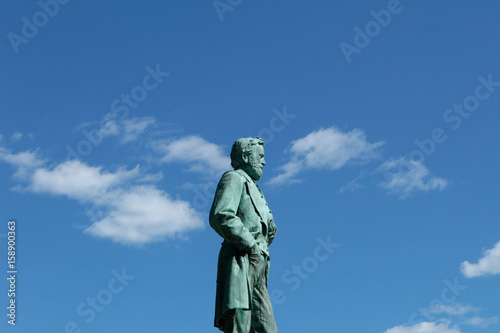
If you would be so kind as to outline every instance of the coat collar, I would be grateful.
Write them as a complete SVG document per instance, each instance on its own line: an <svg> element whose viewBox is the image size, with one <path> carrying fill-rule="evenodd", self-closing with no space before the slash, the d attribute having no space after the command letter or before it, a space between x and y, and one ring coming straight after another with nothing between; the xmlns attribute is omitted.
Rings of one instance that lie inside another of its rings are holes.
<svg viewBox="0 0 500 333"><path fill-rule="evenodd" d="M254 183L256 182L244 171L245 170L239 169L234 170L239 173L241 175L248 181Z"/></svg>

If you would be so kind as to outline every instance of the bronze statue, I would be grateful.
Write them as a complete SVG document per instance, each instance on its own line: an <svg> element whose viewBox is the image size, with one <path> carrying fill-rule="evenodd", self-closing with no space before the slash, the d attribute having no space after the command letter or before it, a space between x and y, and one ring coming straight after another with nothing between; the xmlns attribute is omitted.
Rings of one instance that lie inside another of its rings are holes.
<svg viewBox="0 0 500 333"><path fill-rule="evenodd" d="M262 333L273 333L278 332L273 314L270 298L267 289L267 285L269 270L269 246L272 242L277 230L270 210L261 190L255 181L259 180L262 175L262 169L265 164L264 153L264 141L260 138L239 138L233 145L231 153L231 166L235 169L224 173L217 187L214 200L209 217L210 224L220 236L224 238L220 252L218 262L215 320L215 326L224 332L239 333L257 332Z"/></svg>

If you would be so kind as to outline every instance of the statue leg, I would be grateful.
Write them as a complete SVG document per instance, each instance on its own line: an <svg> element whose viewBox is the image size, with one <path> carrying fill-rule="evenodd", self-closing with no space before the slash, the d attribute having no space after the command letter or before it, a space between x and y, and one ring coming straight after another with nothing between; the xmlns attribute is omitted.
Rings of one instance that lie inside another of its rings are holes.
<svg viewBox="0 0 500 333"><path fill-rule="evenodd" d="M270 297L267 288L267 278L269 271L269 263L266 257L260 256L263 258L259 262L258 276L256 276L252 297L251 324L251 332L260 333L277 333L278 331L273 313Z"/></svg>
<svg viewBox="0 0 500 333"><path fill-rule="evenodd" d="M277 333L278 331L273 314L271 302L267 289L267 278L269 270L269 265L268 258L262 255L251 255L250 260L249 275L251 280L250 284L253 286L252 295L252 310L234 309L225 321L224 330L225 333Z"/></svg>

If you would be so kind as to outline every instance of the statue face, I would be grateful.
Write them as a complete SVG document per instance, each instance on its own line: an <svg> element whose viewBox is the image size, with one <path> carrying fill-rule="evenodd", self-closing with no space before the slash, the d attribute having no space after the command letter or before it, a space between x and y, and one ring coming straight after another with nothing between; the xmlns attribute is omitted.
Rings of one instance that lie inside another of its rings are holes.
<svg viewBox="0 0 500 333"><path fill-rule="evenodd" d="M262 145L254 145L251 152L249 156L243 158L245 165L242 169L254 180L259 180L263 175L262 169L265 164L264 153L264 149Z"/></svg>

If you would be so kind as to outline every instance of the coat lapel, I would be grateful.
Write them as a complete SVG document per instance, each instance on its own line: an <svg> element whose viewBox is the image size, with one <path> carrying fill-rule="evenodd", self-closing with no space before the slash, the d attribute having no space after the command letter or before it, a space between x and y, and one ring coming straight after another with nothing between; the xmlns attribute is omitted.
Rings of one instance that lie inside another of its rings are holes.
<svg viewBox="0 0 500 333"><path fill-rule="evenodd" d="M261 218L263 222L267 225L267 215L265 209L266 206L264 197L261 191L257 187L257 186L251 177L239 168L238 171L246 180L246 184L248 193L251 199L253 205L256 211Z"/></svg>

